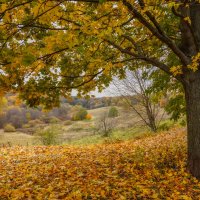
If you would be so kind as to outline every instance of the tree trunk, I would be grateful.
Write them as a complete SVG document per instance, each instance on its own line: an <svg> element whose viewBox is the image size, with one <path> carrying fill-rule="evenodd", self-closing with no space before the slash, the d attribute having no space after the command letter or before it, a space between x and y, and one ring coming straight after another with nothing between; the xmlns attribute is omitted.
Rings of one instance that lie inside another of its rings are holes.
<svg viewBox="0 0 200 200"><path fill-rule="evenodd" d="M185 92L186 105L187 121L188 151L188 168L191 174L197 178L200 179L200 71L197 72L193 73L192 73L186 77L184 86Z"/></svg>
<svg viewBox="0 0 200 200"><path fill-rule="evenodd" d="M193 72L184 66L183 69L184 74L183 75L184 79L183 83L185 91L186 108L187 120L188 147L188 168L191 174L200 180L200 70ZM190 59L198 53L200 48L200 3L194 0L189 3L189 7L184 5L179 7L179 10L183 18L180 21L180 29L182 38L180 48ZM188 17L189 15L192 24L188 24L185 20L184 17Z"/></svg>
<svg viewBox="0 0 200 200"><path fill-rule="evenodd" d="M150 128L152 132L156 132L157 130L156 121L155 116L151 111L147 110L146 112L147 112L148 121L148 125Z"/></svg>

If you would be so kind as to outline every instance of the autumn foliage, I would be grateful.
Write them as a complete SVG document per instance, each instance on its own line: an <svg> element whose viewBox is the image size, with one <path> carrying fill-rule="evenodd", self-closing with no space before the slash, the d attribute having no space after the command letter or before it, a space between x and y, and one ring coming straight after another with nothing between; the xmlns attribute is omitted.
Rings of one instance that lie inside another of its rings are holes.
<svg viewBox="0 0 200 200"><path fill-rule="evenodd" d="M45 146L31 147L6 147L0 149L0 196L2 200L13 199L110 199L200 199L200 183L186 171L186 137L184 131L180 130L172 130L172 131L154 136L133 141L113 143L106 143L101 145L84 147L58 146L44 147Z"/></svg>
<svg viewBox="0 0 200 200"><path fill-rule="evenodd" d="M86 116L87 121L88 120L91 120L92 119L92 115L88 113Z"/></svg>

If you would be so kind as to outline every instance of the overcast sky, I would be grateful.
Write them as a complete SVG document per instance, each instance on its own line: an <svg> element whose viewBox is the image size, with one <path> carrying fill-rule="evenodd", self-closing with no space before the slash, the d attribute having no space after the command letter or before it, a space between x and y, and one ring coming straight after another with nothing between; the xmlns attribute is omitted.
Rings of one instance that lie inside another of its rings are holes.
<svg viewBox="0 0 200 200"><path fill-rule="evenodd" d="M114 91L114 86L112 86L112 83L111 85L100 93L99 94L98 90L94 90L96 91L89 93L95 96L96 97L104 97L115 96L116 95ZM76 96L76 91L73 91L72 94L72 96Z"/></svg>

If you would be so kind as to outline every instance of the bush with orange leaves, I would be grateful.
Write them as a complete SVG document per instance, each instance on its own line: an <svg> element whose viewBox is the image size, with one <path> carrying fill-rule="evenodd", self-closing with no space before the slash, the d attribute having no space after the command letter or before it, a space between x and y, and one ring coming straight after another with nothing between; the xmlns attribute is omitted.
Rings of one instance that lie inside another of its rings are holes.
<svg viewBox="0 0 200 200"><path fill-rule="evenodd" d="M92 115L88 113L86 116L87 121L88 120L91 120L92 119Z"/></svg>

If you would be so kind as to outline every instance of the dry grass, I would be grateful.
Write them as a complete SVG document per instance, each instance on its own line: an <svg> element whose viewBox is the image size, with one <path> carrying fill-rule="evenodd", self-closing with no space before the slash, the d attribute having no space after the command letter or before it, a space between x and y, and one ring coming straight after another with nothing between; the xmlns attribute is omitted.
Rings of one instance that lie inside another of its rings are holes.
<svg viewBox="0 0 200 200"><path fill-rule="evenodd" d="M91 110L88 110L88 113L92 115L92 120L76 121L71 121L66 125L64 121L57 124L62 133L62 135L60 139L61 143L85 143L83 144L92 143L98 143L102 141L101 135L97 135L96 129L98 122L98 120L104 113L109 111L110 107L102 107L104 108L99 108ZM115 139L123 139L121 140L132 138L135 136L135 130L139 134L147 130L143 127L141 129L141 123L136 114L130 111L128 111L118 107L119 116L114 119L114 126L116 130L112 137ZM20 131L13 133L4 133L2 129L0 132L0 144L10 143L13 145L37 145L38 143L35 136L28 135L28 128L23 128L24 134ZM41 125L40 129L45 128ZM43 125L47 127L49 125Z"/></svg>
<svg viewBox="0 0 200 200"><path fill-rule="evenodd" d="M11 145L24 145L22 146L29 145L33 145L37 142L35 137L30 135L18 132L6 133L2 130L0 130L0 145L7 144L9 143Z"/></svg>

